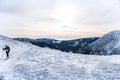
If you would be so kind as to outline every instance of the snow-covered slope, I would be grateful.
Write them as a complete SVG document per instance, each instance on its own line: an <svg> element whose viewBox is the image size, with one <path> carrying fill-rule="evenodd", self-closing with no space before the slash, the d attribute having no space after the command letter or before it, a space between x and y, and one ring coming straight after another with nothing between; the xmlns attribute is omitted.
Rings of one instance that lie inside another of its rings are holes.
<svg viewBox="0 0 120 80"><path fill-rule="evenodd" d="M116 54L114 55L120 54L120 31L113 31L109 33L100 38L91 44L90 44L89 48L91 48L90 51L91 54L95 54L106 55L111 55Z"/></svg>
<svg viewBox="0 0 120 80"><path fill-rule="evenodd" d="M30 44L24 43L7 38L3 36L0 36L0 59L1 57L0 64L0 79L3 80L120 80L120 56L102 56L84 55L68 53L63 52L46 48L41 48ZM6 44L10 46L11 47L10 58L11 59L5 60L4 61L5 56L5 52L2 51L2 49Z"/></svg>

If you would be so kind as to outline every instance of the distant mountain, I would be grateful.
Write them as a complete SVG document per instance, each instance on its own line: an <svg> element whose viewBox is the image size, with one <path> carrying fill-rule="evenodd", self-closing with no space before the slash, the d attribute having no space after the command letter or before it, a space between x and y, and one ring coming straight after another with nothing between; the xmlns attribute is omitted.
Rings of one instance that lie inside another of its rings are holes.
<svg viewBox="0 0 120 80"><path fill-rule="evenodd" d="M24 42L34 42L35 40L34 39L26 38L14 38L12 39L18 40Z"/></svg>
<svg viewBox="0 0 120 80"><path fill-rule="evenodd" d="M58 40L47 38L39 38L34 40L41 42L50 43L50 44L53 43L60 43L60 40Z"/></svg>
<svg viewBox="0 0 120 80"><path fill-rule="evenodd" d="M100 38L94 42L92 43L88 46L86 48L84 51L85 51L84 54L89 54L87 53L91 54L102 55L107 55L120 54L120 31L113 31L109 33Z"/></svg>
<svg viewBox="0 0 120 80"><path fill-rule="evenodd" d="M42 47L48 47L53 49L54 47L52 44L46 43L42 41L41 42L33 39L27 38L12 38L15 40L22 41L23 42L30 43L37 46Z"/></svg>
<svg viewBox="0 0 120 80"><path fill-rule="evenodd" d="M97 40L98 38L99 37L95 37L91 38L84 38L80 39L68 40L64 40L62 41L53 39L45 38L34 39L36 40L32 39L26 38L15 38L13 39L21 41L25 42L29 42L40 47L48 47L53 49L57 49L65 52L70 52L70 51L75 53L79 53L79 50L91 43Z"/></svg>

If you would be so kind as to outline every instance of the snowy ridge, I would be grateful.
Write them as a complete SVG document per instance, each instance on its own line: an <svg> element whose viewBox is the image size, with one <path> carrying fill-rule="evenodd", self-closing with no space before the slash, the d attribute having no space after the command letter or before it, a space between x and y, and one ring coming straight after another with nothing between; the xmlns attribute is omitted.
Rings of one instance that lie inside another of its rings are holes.
<svg viewBox="0 0 120 80"><path fill-rule="evenodd" d="M0 79L3 80L120 80L120 60L120 56L100 56L86 55L67 53L63 52L46 48L41 48L30 44L24 43L7 38L1 37L0 38L0 54L2 54L0 62ZM10 59L4 61L5 55L4 55L5 53L1 50L6 44L10 46L11 48Z"/></svg>
<svg viewBox="0 0 120 80"><path fill-rule="evenodd" d="M120 53L120 31L119 30L117 31L113 31L105 35L97 40L91 44L89 45L88 50L90 51L87 51L91 53L89 54L103 55L119 55Z"/></svg>

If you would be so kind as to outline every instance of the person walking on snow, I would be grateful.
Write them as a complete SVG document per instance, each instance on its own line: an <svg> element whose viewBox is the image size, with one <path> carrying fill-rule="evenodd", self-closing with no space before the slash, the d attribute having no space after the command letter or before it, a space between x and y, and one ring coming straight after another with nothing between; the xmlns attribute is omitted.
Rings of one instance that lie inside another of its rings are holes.
<svg viewBox="0 0 120 80"><path fill-rule="evenodd" d="M7 60L9 57L10 48L7 44L4 49L3 47L3 50L6 52Z"/></svg>

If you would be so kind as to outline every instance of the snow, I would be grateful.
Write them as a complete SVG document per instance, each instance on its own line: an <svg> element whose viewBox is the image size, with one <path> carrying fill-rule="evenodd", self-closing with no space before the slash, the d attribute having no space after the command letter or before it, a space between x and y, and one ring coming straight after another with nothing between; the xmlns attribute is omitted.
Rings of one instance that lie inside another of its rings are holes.
<svg viewBox="0 0 120 80"><path fill-rule="evenodd" d="M80 44L79 43L77 40L73 45L74 47Z"/></svg>
<svg viewBox="0 0 120 80"><path fill-rule="evenodd" d="M59 43L63 42L59 40L57 41L53 41L53 43L61 44Z"/></svg>
<svg viewBox="0 0 120 80"><path fill-rule="evenodd" d="M105 35L97 40L91 44L90 45L91 49L92 47L92 53L94 54L107 55L114 55L112 54L117 55L118 54L119 56L120 52L120 30L116 31L113 31Z"/></svg>
<svg viewBox="0 0 120 80"><path fill-rule="evenodd" d="M0 76L1 80L120 80L120 55L103 56L91 55L87 55L68 53L62 52L58 50L54 50L47 48L42 48L35 46L31 44L21 42L13 40L9 38L3 37L0 36L0 59ZM11 59L5 60L4 60L6 56L5 57L5 52L1 50L6 44L10 46L11 47L10 58Z"/></svg>

